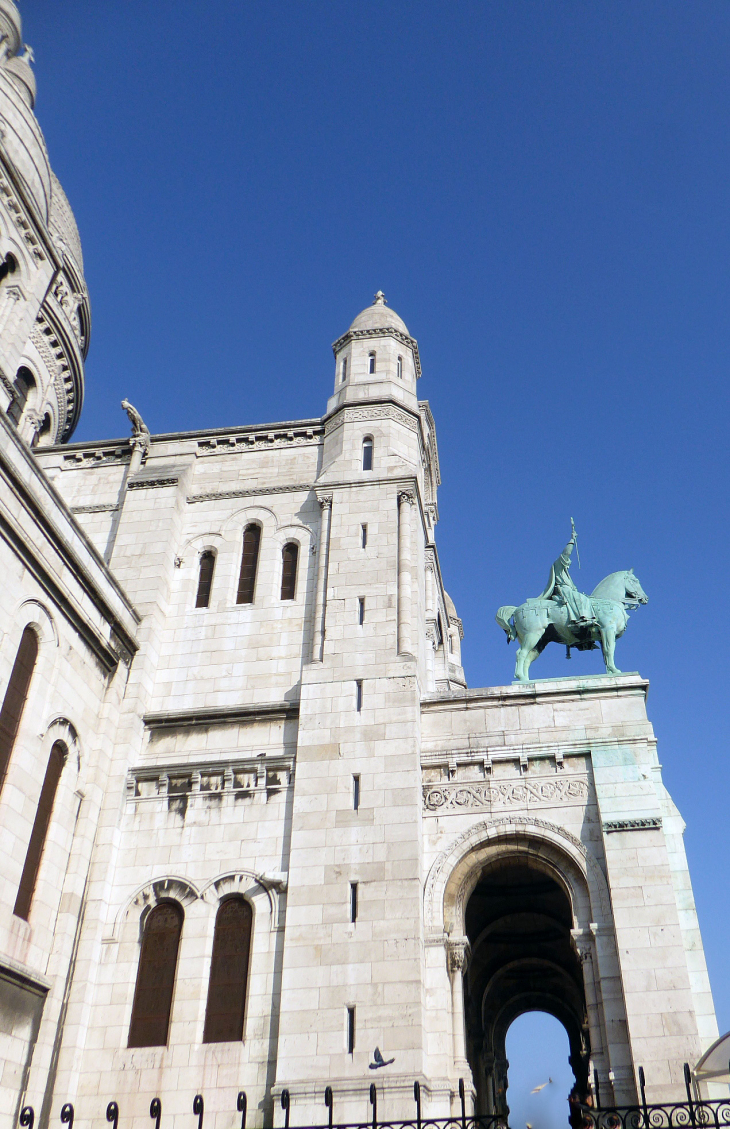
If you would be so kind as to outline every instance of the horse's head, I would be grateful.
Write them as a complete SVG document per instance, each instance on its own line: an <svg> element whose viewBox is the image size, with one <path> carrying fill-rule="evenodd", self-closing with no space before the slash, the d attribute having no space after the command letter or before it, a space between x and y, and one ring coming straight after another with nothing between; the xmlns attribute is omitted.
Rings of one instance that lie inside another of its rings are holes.
<svg viewBox="0 0 730 1129"><path fill-rule="evenodd" d="M624 604L628 607L634 609L641 605L648 603L648 598L642 587L640 582L634 574L633 568L624 573L624 583L625 589Z"/></svg>

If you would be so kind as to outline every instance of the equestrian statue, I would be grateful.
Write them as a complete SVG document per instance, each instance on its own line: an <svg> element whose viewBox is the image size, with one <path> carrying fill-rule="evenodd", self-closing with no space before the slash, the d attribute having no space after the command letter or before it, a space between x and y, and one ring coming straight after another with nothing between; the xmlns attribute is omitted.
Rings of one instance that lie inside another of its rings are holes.
<svg viewBox="0 0 730 1129"><path fill-rule="evenodd" d="M649 601L633 570L614 572L600 582L589 597L578 590L570 575L571 554L577 545L577 534L571 517L571 539L552 566L548 585L539 597L526 600L520 607L506 606L499 608L495 619L507 635L507 643L518 638L520 646L516 656L515 681L529 682L529 667L551 641L566 644L566 657L570 658L571 647L580 650L596 649L596 641L600 642L607 674L621 674L614 662L615 640L624 634L629 616L628 612Z"/></svg>

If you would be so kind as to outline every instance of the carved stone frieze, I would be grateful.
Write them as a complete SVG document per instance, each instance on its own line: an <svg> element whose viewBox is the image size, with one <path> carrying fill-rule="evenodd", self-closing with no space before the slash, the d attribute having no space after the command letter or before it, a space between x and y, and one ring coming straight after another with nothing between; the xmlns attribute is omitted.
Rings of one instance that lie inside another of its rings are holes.
<svg viewBox="0 0 730 1129"><path fill-rule="evenodd" d="M584 776L560 776L531 781L519 780L504 782L449 782L423 785L423 806L427 813L445 814L462 812L466 810L498 810L510 807L530 808L536 806L583 804L587 801L589 794L588 779Z"/></svg>
<svg viewBox="0 0 730 1129"><path fill-rule="evenodd" d="M225 491L210 491L188 496L187 503L192 504L201 502L261 496L272 494L308 491L312 488L310 483L275 485L268 487L264 487L245 489L237 489Z"/></svg>
<svg viewBox="0 0 730 1129"><path fill-rule="evenodd" d="M331 432L344 423L357 422L368 422L380 419L390 419L415 432L419 431L419 421L412 415L394 405L382 404L375 404L371 406L353 407L347 407L339 411L326 423L324 433L327 437Z"/></svg>
<svg viewBox="0 0 730 1129"><path fill-rule="evenodd" d="M662 825L662 821L661 817L646 817L644 818L632 818L617 820L605 821L603 824L603 830L607 833L622 831L635 831L661 829Z"/></svg>
<svg viewBox="0 0 730 1129"><path fill-rule="evenodd" d="M268 432L261 431L225 436L215 436L198 441L196 452L197 456L224 455L248 450L318 444L321 439L323 432L321 428L309 428L279 430Z"/></svg>

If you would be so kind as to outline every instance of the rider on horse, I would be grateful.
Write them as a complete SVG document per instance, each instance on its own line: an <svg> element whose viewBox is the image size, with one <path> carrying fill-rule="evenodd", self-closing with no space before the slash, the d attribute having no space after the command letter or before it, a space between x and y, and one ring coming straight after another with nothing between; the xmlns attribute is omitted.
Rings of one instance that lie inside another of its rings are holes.
<svg viewBox="0 0 730 1129"><path fill-rule="evenodd" d="M578 590L569 573L571 554L577 542L575 527L571 518L572 533L568 544L552 566L548 585L538 600L551 600L565 605L569 618L567 626L582 631L596 624L595 614L590 598Z"/></svg>

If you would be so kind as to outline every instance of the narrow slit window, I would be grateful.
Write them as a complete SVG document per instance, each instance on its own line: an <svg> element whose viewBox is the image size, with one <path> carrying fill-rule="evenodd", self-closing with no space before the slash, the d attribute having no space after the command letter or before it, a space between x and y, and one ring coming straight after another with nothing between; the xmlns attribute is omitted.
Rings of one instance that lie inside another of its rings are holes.
<svg viewBox="0 0 730 1129"><path fill-rule="evenodd" d="M398 356L397 361L397 377L402 380L403 377L403 360L402 356Z"/></svg>
<svg viewBox="0 0 730 1129"><path fill-rule="evenodd" d="M348 360L346 356L342 361L341 368L341 383L346 382L347 376Z"/></svg>
<svg viewBox="0 0 730 1129"><path fill-rule="evenodd" d="M365 597L358 598L358 621L359 625L363 625L365 617Z"/></svg>
<svg viewBox="0 0 730 1129"><path fill-rule="evenodd" d="M358 914L358 883L353 881L350 885L350 922L355 924Z"/></svg>
<svg viewBox="0 0 730 1129"><path fill-rule="evenodd" d="M255 590L257 567L259 555L261 532L260 526L249 523L244 532L242 557L236 603L241 604L248 604L253 603Z"/></svg>
<svg viewBox="0 0 730 1129"><path fill-rule="evenodd" d="M241 1041L243 1033L253 915L251 907L243 898L233 897L223 901L217 913L215 927L203 1041L207 1043Z"/></svg>
<svg viewBox="0 0 730 1129"><path fill-rule="evenodd" d="M367 524L361 524L361 548L365 548L367 546L368 534L368 528Z"/></svg>
<svg viewBox="0 0 730 1129"><path fill-rule="evenodd" d="M298 555L298 545L295 543L289 543L284 546L282 553L282 572L281 595L281 600L293 600L295 597L297 573Z"/></svg>
<svg viewBox="0 0 730 1129"><path fill-rule="evenodd" d="M356 680L356 708L357 712L361 712L362 708L363 696L363 685L362 680Z"/></svg>
<svg viewBox="0 0 730 1129"><path fill-rule="evenodd" d="M365 471L371 471L373 467L373 440L371 437L367 437L363 440L362 451L362 469Z"/></svg>
<svg viewBox="0 0 730 1129"><path fill-rule="evenodd" d="M360 802L361 778L359 774L353 775L353 810L359 810Z"/></svg>
<svg viewBox="0 0 730 1129"><path fill-rule="evenodd" d="M355 1045L355 1007L353 1006L347 1008L347 1016L346 1020L347 1028L346 1036L347 1040L347 1051L350 1055L354 1053Z"/></svg>
<svg viewBox="0 0 730 1129"><path fill-rule="evenodd" d="M204 551L200 558L198 587L195 608L207 608L209 605L213 578L215 567L215 553L211 551Z"/></svg>
<svg viewBox="0 0 730 1129"><path fill-rule="evenodd" d="M13 913L27 921L36 885L57 791L65 762L66 752L65 746L60 742L56 742L52 747L33 826Z"/></svg>
<svg viewBox="0 0 730 1129"><path fill-rule="evenodd" d="M436 645L437 649L440 649L443 643L443 633L442 622L440 614L438 614L436 624Z"/></svg>
<svg viewBox="0 0 730 1129"><path fill-rule="evenodd" d="M128 1042L128 1047L163 1046L167 1043L183 915L182 909L176 903L164 902L157 905L148 915L143 934Z"/></svg>
<svg viewBox="0 0 730 1129"><path fill-rule="evenodd" d="M38 636L31 626L27 626L23 632L0 712L0 790L4 783L27 698L31 680L38 653Z"/></svg>
<svg viewBox="0 0 730 1129"><path fill-rule="evenodd" d="M373 375L376 371L376 356L375 352L371 352L368 356L368 373Z"/></svg>

